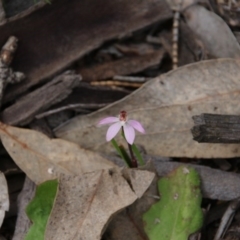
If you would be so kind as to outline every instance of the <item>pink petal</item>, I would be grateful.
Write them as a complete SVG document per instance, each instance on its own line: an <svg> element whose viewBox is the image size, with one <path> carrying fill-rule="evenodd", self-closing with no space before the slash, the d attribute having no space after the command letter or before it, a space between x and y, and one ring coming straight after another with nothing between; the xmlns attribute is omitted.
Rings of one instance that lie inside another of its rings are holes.
<svg viewBox="0 0 240 240"><path fill-rule="evenodd" d="M129 125L130 125L136 130L142 133L145 133L145 131L143 127L140 122L139 122L135 120L129 120L127 121Z"/></svg>
<svg viewBox="0 0 240 240"><path fill-rule="evenodd" d="M119 131L122 126L120 122L119 121L111 125L108 129L106 136L106 140L109 141L113 139Z"/></svg>
<svg viewBox="0 0 240 240"><path fill-rule="evenodd" d="M97 125L102 125L114 123L120 120L118 119L120 118L114 117L109 117L105 118L99 121Z"/></svg>
<svg viewBox="0 0 240 240"><path fill-rule="evenodd" d="M125 137L128 143L132 145L134 141L135 137L135 131L133 127L126 122L123 126L124 132Z"/></svg>

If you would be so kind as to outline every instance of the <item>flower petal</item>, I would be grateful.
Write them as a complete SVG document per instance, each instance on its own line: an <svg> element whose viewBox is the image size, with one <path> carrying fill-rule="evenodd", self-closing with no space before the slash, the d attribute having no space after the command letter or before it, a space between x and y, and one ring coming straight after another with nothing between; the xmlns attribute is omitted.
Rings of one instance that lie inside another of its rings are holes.
<svg viewBox="0 0 240 240"><path fill-rule="evenodd" d="M135 131L133 127L129 124L128 123L127 121L123 126L124 132L125 137L128 143L132 145L134 141L135 137Z"/></svg>
<svg viewBox="0 0 240 240"><path fill-rule="evenodd" d="M127 121L129 125L130 125L136 130L142 133L145 133L145 130L141 124L141 123L135 120L129 120Z"/></svg>
<svg viewBox="0 0 240 240"><path fill-rule="evenodd" d="M109 141L113 139L119 131L122 126L120 122L119 121L111 125L108 129L106 136L106 140Z"/></svg>
<svg viewBox="0 0 240 240"><path fill-rule="evenodd" d="M97 125L102 125L114 123L120 120L118 119L120 118L114 117L109 117L105 118L99 121Z"/></svg>

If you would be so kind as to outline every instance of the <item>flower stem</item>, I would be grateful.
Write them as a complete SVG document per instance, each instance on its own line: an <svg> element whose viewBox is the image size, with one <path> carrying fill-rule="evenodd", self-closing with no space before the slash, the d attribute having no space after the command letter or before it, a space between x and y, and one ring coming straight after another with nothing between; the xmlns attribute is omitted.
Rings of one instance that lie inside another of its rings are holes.
<svg viewBox="0 0 240 240"><path fill-rule="evenodd" d="M128 146L131 158L131 167L133 168L137 168L138 166L137 160L136 159L133 153L132 145L128 143Z"/></svg>

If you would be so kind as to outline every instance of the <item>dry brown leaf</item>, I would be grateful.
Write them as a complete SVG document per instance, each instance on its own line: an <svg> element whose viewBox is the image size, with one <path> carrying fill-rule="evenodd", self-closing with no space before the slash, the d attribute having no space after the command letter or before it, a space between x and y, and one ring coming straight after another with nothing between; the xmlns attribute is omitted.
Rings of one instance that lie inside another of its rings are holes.
<svg viewBox="0 0 240 240"><path fill-rule="evenodd" d="M114 167L114 164L95 153L81 148L76 144L60 139L50 139L45 135L37 131L13 127L0 123L0 134L3 145L16 163L27 175L31 180L37 184L47 180L55 178L59 173L72 174L81 174L87 172L91 172L102 169L108 169Z"/></svg>
<svg viewBox="0 0 240 240"><path fill-rule="evenodd" d="M9 209L9 204L8 187L7 182L5 176L1 171L0 174L0 227L1 227L3 220L5 216L5 211L8 211Z"/></svg>
<svg viewBox="0 0 240 240"><path fill-rule="evenodd" d="M195 34L197 35L204 45L210 57L221 58L228 58L226 57L235 58L240 58L240 47L234 35L224 20L214 13L207 10L203 7L195 4L185 10L184 13L185 18L188 25Z"/></svg>
<svg viewBox="0 0 240 240"><path fill-rule="evenodd" d="M129 112L129 118L139 120L145 128L147 133L144 135L136 135L136 143L144 146L149 154L164 156L211 158L216 158L235 157L240 156L240 148L239 144L200 144L192 140L191 129L193 125L192 116L203 113L236 114L240 114L240 61L232 59L221 59L201 62L182 67L154 79L148 82L139 89L123 99L101 110L89 115L76 117L55 131L57 136L77 143L84 148L95 150L108 152L112 151L111 145L105 142L106 127L98 128L96 126L97 121L104 117L117 115L119 111L124 109ZM117 141L122 139L119 133Z"/></svg>
<svg viewBox="0 0 240 240"><path fill-rule="evenodd" d="M124 179L120 170L115 169L113 170L101 170L90 173L85 173L79 176L74 176L60 175L59 191L51 214L45 234L45 240L56 239L67 240L71 239L94 240L100 239L103 232L113 214L134 202L138 197L133 191L125 179ZM141 193L141 195L144 193L154 178L154 174L146 171L131 170L130 176L133 171L137 179L139 179L138 184L139 185L145 184L145 187Z"/></svg>

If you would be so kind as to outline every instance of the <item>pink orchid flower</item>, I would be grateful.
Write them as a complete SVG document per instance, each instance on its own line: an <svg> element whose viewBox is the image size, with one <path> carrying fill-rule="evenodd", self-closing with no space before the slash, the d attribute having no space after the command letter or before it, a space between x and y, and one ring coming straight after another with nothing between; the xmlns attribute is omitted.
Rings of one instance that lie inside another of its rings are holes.
<svg viewBox="0 0 240 240"><path fill-rule="evenodd" d="M119 117L111 117L113 116L107 117L99 121L98 126L102 125L111 124L112 124L108 129L106 136L106 140L109 141L113 139L117 134L122 127L123 127L124 134L126 139L128 143L132 145L134 141L135 137L135 130L136 130L141 133L145 133L145 131L141 123L135 120L128 120L126 111L121 111Z"/></svg>

